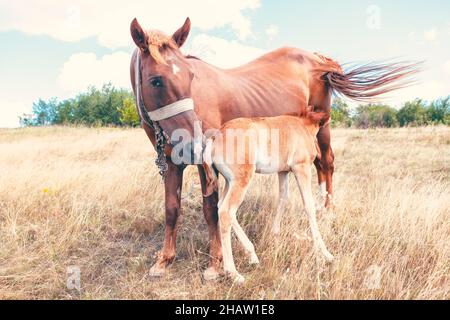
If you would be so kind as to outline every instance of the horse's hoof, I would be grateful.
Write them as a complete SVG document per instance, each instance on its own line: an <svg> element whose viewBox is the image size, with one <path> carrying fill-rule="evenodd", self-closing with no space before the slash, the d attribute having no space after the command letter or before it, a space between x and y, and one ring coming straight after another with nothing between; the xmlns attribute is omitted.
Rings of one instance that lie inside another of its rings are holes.
<svg viewBox="0 0 450 320"><path fill-rule="evenodd" d="M203 277L205 281L214 281L220 278L220 273L214 267L210 267L203 272Z"/></svg>
<svg viewBox="0 0 450 320"><path fill-rule="evenodd" d="M249 258L249 264L252 265L256 265L260 263L259 259L256 254L256 253L252 252Z"/></svg>
<svg viewBox="0 0 450 320"><path fill-rule="evenodd" d="M159 265L155 264L149 271L149 276L152 278L160 278L164 276L166 272L166 270L165 268L161 268Z"/></svg>

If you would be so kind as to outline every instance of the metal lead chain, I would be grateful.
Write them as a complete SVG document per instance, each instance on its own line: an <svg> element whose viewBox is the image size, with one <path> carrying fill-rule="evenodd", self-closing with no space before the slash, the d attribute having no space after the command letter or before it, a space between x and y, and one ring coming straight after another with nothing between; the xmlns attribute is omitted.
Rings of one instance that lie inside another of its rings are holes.
<svg viewBox="0 0 450 320"><path fill-rule="evenodd" d="M160 127L156 122L154 128L155 132L156 146L157 156L155 160L155 164L156 164L159 170L159 173L162 177L164 181L166 174L168 168L167 160L164 151L167 139L167 138L163 130Z"/></svg>

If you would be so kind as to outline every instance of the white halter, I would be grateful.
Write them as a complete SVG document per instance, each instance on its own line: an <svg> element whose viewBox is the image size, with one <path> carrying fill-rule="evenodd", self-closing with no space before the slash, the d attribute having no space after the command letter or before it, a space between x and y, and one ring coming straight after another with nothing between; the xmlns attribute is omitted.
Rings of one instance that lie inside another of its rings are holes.
<svg viewBox="0 0 450 320"><path fill-rule="evenodd" d="M140 53L138 48L137 51L135 66L135 76L136 98L138 110L141 119L146 119L141 112L147 112L149 118L153 121L158 121L173 117L174 116L189 110L194 110L194 101L190 98L186 98L175 102L165 106L159 108L153 111L148 112L145 107L141 93L141 87L140 64Z"/></svg>
<svg viewBox="0 0 450 320"><path fill-rule="evenodd" d="M186 98L160 108L154 111L147 112L149 116L152 121L158 121L163 120L169 118L186 111L193 110L194 108L194 103L192 99L190 98Z"/></svg>

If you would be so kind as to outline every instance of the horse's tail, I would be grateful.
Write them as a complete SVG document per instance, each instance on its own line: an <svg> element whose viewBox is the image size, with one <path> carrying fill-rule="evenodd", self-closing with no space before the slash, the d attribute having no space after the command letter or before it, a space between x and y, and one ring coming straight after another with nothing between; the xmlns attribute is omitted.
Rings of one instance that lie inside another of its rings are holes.
<svg viewBox="0 0 450 320"><path fill-rule="evenodd" d="M362 65L356 65L344 71L339 67L337 69L335 61L330 71L329 70L324 73L323 78L335 92L357 101L370 102L376 97L392 91L410 86L416 83L413 76L421 71L422 62L392 62L370 63Z"/></svg>

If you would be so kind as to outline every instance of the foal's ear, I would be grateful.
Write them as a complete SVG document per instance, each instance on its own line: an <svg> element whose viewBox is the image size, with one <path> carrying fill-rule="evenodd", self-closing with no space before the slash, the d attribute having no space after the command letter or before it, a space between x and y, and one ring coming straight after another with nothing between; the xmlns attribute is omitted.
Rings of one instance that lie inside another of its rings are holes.
<svg viewBox="0 0 450 320"><path fill-rule="evenodd" d="M130 32L133 39L135 43L141 50L146 51L148 50L148 46L146 33L143 30L136 18L134 18L130 26Z"/></svg>
<svg viewBox="0 0 450 320"><path fill-rule="evenodd" d="M185 19L185 21L183 26L175 32L172 36L173 39L180 49L182 46L185 42L189 34L191 26L191 23L189 17Z"/></svg>

